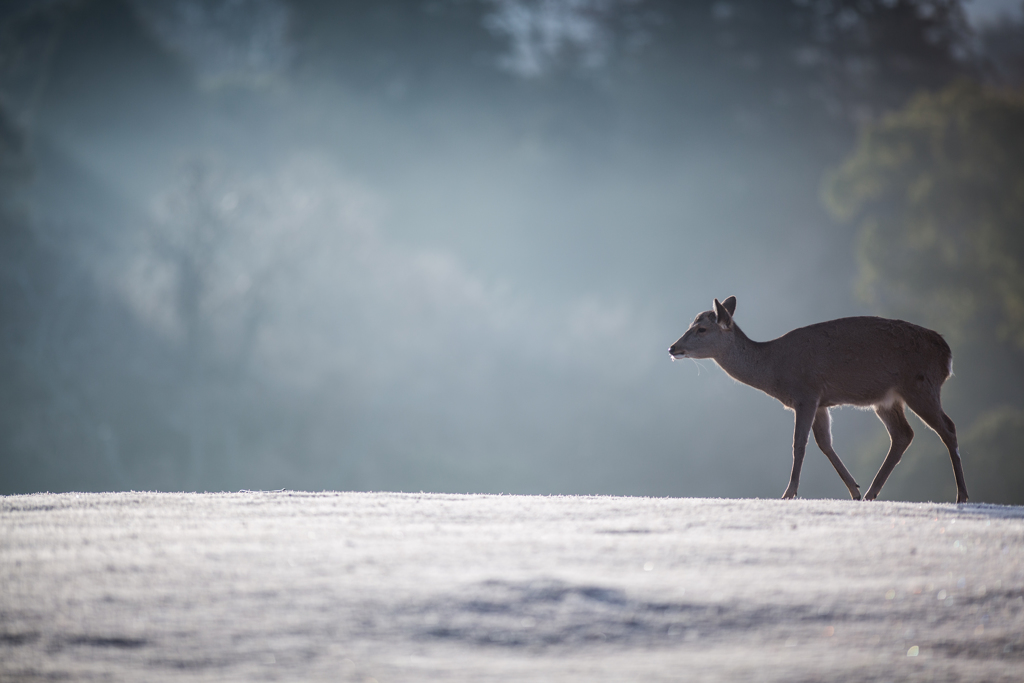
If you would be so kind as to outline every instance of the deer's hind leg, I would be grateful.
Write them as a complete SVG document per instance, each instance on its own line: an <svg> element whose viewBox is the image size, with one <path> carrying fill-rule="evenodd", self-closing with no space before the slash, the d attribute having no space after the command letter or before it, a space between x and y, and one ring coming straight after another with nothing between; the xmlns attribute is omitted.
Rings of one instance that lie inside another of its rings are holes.
<svg viewBox="0 0 1024 683"><path fill-rule="evenodd" d="M902 401L898 399L891 404L875 406L876 414L885 426L889 433L891 441L891 447L865 495L865 500L874 500L902 456L913 440L914 432L906 418Z"/></svg>
<svg viewBox="0 0 1024 683"><path fill-rule="evenodd" d="M968 495L963 473L961 458L959 452L955 424L943 411L940 399L936 396L928 395L908 396L907 405L921 420L939 435L949 453L954 473L957 489L956 503L967 503Z"/></svg>
<svg viewBox="0 0 1024 683"><path fill-rule="evenodd" d="M816 443L832 464L848 489L852 498L860 501L861 495L859 486L838 455L832 447L831 420L828 408L820 407L816 410L813 426L813 432Z"/></svg>

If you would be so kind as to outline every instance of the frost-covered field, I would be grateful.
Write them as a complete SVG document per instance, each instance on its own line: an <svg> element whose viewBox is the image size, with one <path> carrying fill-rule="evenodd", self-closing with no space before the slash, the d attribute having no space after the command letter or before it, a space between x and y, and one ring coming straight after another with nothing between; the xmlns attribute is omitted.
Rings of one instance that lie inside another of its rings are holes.
<svg viewBox="0 0 1024 683"><path fill-rule="evenodd" d="M499 496L368 493L241 492L233 494L47 494L0 497L0 681L60 680L509 681L521 680L854 681L872 680L1021 681L1024 672L1024 508L874 502Z"/></svg>

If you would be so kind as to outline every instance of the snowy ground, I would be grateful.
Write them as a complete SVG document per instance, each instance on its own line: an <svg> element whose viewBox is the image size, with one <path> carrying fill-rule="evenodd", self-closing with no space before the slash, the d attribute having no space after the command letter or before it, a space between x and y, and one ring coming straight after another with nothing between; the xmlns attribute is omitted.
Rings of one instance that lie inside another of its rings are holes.
<svg viewBox="0 0 1024 683"><path fill-rule="evenodd" d="M44 494L0 498L0 681L57 680L516 681L684 680L689 681L862 681L866 680L1021 681L1024 673L1024 508L874 502L489 496L370 493L241 492L234 494Z"/></svg>

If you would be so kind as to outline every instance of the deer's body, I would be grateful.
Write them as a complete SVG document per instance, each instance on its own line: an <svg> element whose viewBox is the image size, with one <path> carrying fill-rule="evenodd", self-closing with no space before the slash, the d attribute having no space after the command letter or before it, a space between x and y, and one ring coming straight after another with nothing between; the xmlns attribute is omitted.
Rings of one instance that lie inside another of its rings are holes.
<svg viewBox="0 0 1024 683"><path fill-rule="evenodd" d="M769 342L752 342L732 321L736 300L732 296L722 304L715 300L715 310L700 313L689 329L669 350L673 358L711 358L732 378L765 392L795 412L792 474L784 498L796 497L808 434L813 430L816 442L834 466L855 499L861 498L859 487L832 448L829 407L847 405L873 408L891 435L892 445L865 498L874 499L914 436L904 413L905 404L939 435L949 451L957 486L957 502L968 501L954 424L941 408L940 388L951 373L952 354L949 347L938 333L904 321L872 317L845 318L799 328Z"/></svg>

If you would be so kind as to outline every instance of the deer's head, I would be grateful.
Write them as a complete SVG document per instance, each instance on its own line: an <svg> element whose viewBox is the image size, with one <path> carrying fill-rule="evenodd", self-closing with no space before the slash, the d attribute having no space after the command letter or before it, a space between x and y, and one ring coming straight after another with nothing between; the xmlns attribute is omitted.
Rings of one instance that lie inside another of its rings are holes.
<svg viewBox="0 0 1024 683"><path fill-rule="evenodd" d="M668 349L673 359L682 358L715 358L721 350L732 343L734 329L732 317L736 307L736 296L730 296L723 302L714 299L714 308L697 315L687 331Z"/></svg>

